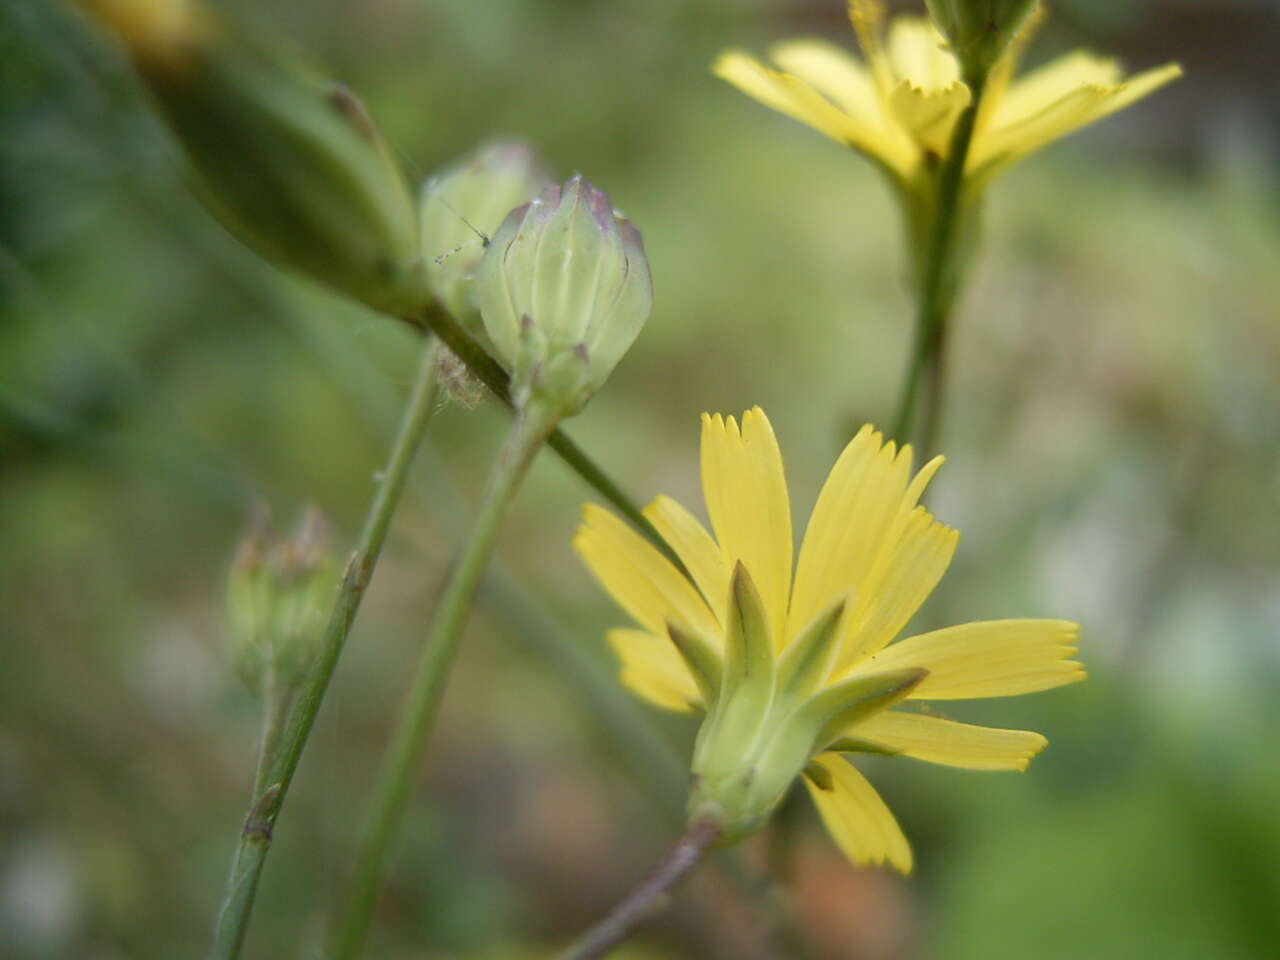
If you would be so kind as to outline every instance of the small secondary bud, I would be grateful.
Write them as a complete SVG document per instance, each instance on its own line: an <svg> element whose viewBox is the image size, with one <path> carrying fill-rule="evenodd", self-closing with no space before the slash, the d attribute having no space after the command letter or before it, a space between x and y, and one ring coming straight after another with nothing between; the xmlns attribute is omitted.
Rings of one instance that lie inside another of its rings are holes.
<svg viewBox="0 0 1280 960"><path fill-rule="evenodd" d="M651 278L640 235L631 222L615 213L608 196L577 175L560 186L550 187L528 204L512 211L492 239L477 273L475 298L497 357L512 374L512 395L518 407L533 401L545 404L562 416L573 415L600 388L635 339L653 307Z"/></svg>
<svg viewBox="0 0 1280 960"><path fill-rule="evenodd" d="M519 141L504 141L483 145L454 165L427 180L423 188L420 211L422 247L427 278L432 292L475 339L488 342L473 294L476 272L490 238L512 209L529 201L552 182L538 165L532 147Z"/></svg>
<svg viewBox="0 0 1280 960"><path fill-rule="evenodd" d="M406 313L420 304L422 282L415 207L400 171L373 123L352 92L289 61L193 0L81 0L90 12L121 39L162 114L189 159L199 197L228 230L275 265L299 273L385 312Z"/></svg>
<svg viewBox="0 0 1280 960"><path fill-rule="evenodd" d="M286 688L295 688L305 677L319 649L335 579L335 570L324 521L315 510L306 510L292 536L275 540L264 511L258 511L239 547L228 582L227 609L232 658L239 674L251 689L260 690L269 673Z"/></svg>

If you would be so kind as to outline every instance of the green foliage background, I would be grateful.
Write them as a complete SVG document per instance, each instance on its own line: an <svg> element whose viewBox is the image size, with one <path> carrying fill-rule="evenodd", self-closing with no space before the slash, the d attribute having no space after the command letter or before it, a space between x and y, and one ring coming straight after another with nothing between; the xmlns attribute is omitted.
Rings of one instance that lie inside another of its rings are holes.
<svg viewBox="0 0 1280 960"><path fill-rule="evenodd" d="M1189 76L1143 105L1024 164L992 190L984 250L958 319L936 512L964 533L956 563L920 624L1028 614L1081 620L1088 684L948 715L1043 730L1053 743L1024 776L954 772L901 761L866 765L914 841L919 869L911 880L847 868L801 803L785 873L815 956L871 958L1264 958L1280 939L1280 768L1274 760L1277 699L1280 291L1273 45L1280 19L1262 2L1059 2L1032 59L1081 43L1120 53L1135 67L1182 59ZM251 773L257 712L223 659L222 589L234 545L255 497L287 524L304 503L318 504L349 544L368 499L418 352L414 334L264 266L211 223L185 192L177 159L116 52L91 35L69 7L16 0L0 10L0 957L169 958L203 953ZM633 352L571 431L643 499L662 491L697 505L697 414L763 405L786 455L799 525L841 444L863 420L888 421L909 339L910 308L896 212L871 167L713 80L705 67L718 49L815 31L849 43L839 3L528 0L321 0L237 6L360 92L418 178L495 134L528 136L560 175L581 169L642 227L652 261L658 308ZM536 957L597 915L640 873L670 834L691 727L616 696L601 633L620 619L567 547L585 490L556 460L544 456L517 504L438 729L379 919L377 957ZM367 786L439 582L503 427L498 411L443 408L278 830L247 956L313 956L346 870ZM720 868L707 870L635 957L770 957L757 903ZM768 836L747 849L753 861L770 855ZM623 727L648 738L624 748Z"/></svg>

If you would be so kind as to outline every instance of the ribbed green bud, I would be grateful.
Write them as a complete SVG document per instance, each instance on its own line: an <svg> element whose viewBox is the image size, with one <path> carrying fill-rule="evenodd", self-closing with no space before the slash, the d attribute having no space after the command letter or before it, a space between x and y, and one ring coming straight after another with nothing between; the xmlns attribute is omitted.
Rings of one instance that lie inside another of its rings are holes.
<svg viewBox="0 0 1280 960"><path fill-rule="evenodd" d="M89 10L120 38L191 164L196 192L227 229L275 265L304 274L340 292L386 312L405 313L420 305L422 280L415 207L403 177L379 133L357 99L343 87L296 65L191 0L82 0Z"/></svg>
<svg viewBox="0 0 1280 960"><path fill-rule="evenodd" d="M265 516L257 516L239 546L228 582L227 609L232 661L249 689L260 692L269 674L284 690L292 689L302 682L318 654L335 584L335 569L324 524L317 512L308 509L291 537L274 539Z"/></svg>
<svg viewBox="0 0 1280 960"><path fill-rule="evenodd" d="M517 140L484 145L438 175L431 177L423 187L420 212L422 247L430 290L474 338L483 343L488 342L473 294L476 273L489 240L512 209L527 203L552 183L538 165L532 147Z"/></svg>
<svg viewBox="0 0 1280 960"><path fill-rule="evenodd" d="M1013 38L1036 7L1037 0L926 0L927 7L936 25L945 37L962 66L962 72L967 80L976 75L985 75L1004 54Z"/></svg>
<svg viewBox="0 0 1280 960"><path fill-rule="evenodd" d="M652 285L640 234L632 224L615 212L607 196L576 175L561 186L550 187L528 204L512 211L489 244L477 273L475 297L496 356L512 375L512 396L519 408L536 401L563 417L578 412L594 392L600 388L635 339L652 309Z"/></svg>

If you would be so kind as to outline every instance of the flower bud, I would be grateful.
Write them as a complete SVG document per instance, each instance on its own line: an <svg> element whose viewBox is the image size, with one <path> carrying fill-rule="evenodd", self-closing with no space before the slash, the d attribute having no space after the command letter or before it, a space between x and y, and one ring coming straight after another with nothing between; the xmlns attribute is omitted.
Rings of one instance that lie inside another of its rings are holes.
<svg viewBox="0 0 1280 960"><path fill-rule="evenodd" d="M123 41L139 73L190 162L198 194L225 227L261 255L284 269L296 271L382 311L401 313L419 305L421 281L416 212L402 174L368 115L349 91L290 62L192 0L82 0L87 9Z"/></svg>
<svg viewBox="0 0 1280 960"><path fill-rule="evenodd" d="M515 140L484 145L442 173L428 179L423 189L420 212L422 244L427 279L432 292L473 337L486 344L487 338L473 295L475 275L489 239L512 209L531 200L551 182L538 165L531 147Z"/></svg>
<svg viewBox="0 0 1280 960"><path fill-rule="evenodd" d="M301 683L319 651L336 574L323 520L313 509L305 512L292 537L274 540L265 513L257 513L238 549L228 582L227 607L232 659L245 684L259 692L269 675L288 690Z"/></svg>
<svg viewBox="0 0 1280 960"><path fill-rule="evenodd" d="M535 401L566 417L577 412L604 382L635 339L653 307L651 277L640 234L631 223L614 212L608 196L577 175L560 186L550 187L528 204L512 211L489 244L477 274L475 297L498 360L512 373L512 396L519 408Z"/></svg>
<svg viewBox="0 0 1280 960"><path fill-rule="evenodd" d="M1035 8L1037 0L926 0L927 7L937 27L945 37L962 66L962 73L967 81L976 76L985 76L1004 54L1013 38Z"/></svg>

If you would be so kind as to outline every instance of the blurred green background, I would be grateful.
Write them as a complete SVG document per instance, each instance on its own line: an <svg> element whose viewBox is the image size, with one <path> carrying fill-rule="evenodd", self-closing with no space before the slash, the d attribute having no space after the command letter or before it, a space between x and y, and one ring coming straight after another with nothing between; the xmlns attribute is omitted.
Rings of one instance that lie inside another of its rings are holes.
<svg viewBox="0 0 1280 960"><path fill-rule="evenodd" d="M919 625L1024 614L1079 619L1089 683L947 714L1043 731L1053 743L1024 776L950 771L904 761L865 764L917 849L913 878L848 867L803 802L744 852L750 866L775 865L814 958L1275 958L1280 936L1279 696L1280 205L1279 8L1274 2L1058 0L1031 60L1083 43L1122 56L1134 69L1180 59L1189 75L1143 104L1024 163L991 190L984 250L957 323L936 512L964 532L958 557ZM285 526L306 503L323 509L344 549L355 536L416 361L414 334L265 266L217 229L186 193L176 156L117 52L59 4L5 0L0 18L0 957L104 960L202 955L250 783L257 717L224 657L223 584L253 500L265 499ZM526 135L560 175L581 169L645 231L658 307L636 347L571 431L643 500L661 491L698 505L697 414L763 405L782 440L799 525L839 448L860 422L889 420L908 346L910 306L895 208L870 166L712 79L706 65L718 50L814 32L851 44L840 1L320 0L235 5L360 92L417 179L493 135ZM568 549L585 487L551 456L542 457L513 511L437 731L378 919L374 957L536 957L596 917L635 880L673 833L692 726L617 696L601 633L622 619ZM246 957L317 956L326 914L341 891L366 790L437 588L502 430L503 415L486 406L442 408L276 834ZM784 957L751 880L721 862L703 871L675 910L647 929L636 957Z"/></svg>

